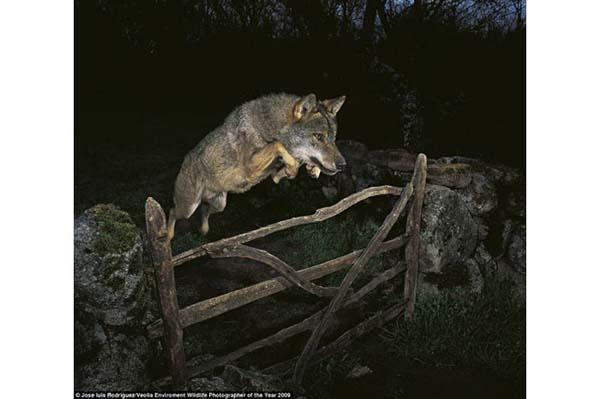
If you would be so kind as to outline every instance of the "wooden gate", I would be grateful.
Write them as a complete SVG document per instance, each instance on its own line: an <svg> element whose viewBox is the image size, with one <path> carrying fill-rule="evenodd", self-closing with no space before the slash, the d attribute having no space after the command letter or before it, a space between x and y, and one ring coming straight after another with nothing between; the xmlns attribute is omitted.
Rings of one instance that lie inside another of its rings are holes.
<svg viewBox="0 0 600 399"><path fill-rule="evenodd" d="M167 236L166 219L163 208L150 196L145 205L147 233L158 293L162 318L148 326L149 338L163 337L169 376L157 382L158 386L171 383L177 389L184 388L187 379L232 362L247 354L266 346L281 342L302 332L312 330L312 334L299 357L267 368L265 373L282 373L294 366L294 382L300 383L309 364L317 362L331 355L357 338L397 317L405 311L410 318L415 308L421 211L424 197L427 166L426 156L419 153L411 181L403 188L388 186L371 187L349 196L331 206L319 209L312 215L291 218L245 233L198 246L173 257ZM320 297L332 298L327 307L296 324L285 328L270 336L247 345L231 353L205 361L190 360L186 363L183 347L183 329L284 290L292 286L296 286ZM400 197L366 247L326 262L297 271L270 252L244 245L248 242L293 227L323 221L368 198L381 195L394 195ZM240 257L262 262L279 272L282 276L205 300L180 309L177 300L174 273L177 266L205 255L215 258ZM383 283L402 273L406 272L403 299L400 303L380 311L347 331L330 344L319 348L319 343L338 310L356 302ZM399 248L405 246L405 261L381 273L355 292L350 291L351 285L363 270L372 256ZM324 287L311 282L342 269L350 265L350 269L339 287ZM395 238L384 241L411 198L405 233Z"/></svg>

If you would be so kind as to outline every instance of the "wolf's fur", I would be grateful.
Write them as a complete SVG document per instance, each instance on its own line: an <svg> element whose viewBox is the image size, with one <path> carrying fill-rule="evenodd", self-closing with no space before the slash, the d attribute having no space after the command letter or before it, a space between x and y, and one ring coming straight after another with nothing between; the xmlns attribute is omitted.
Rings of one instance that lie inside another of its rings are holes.
<svg viewBox="0 0 600 399"><path fill-rule="evenodd" d="M336 115L345 100L345 96L318 102L314 93L303 97L287 94L273 94L255 99L239 106L225 119L224 123L202 139L199 144L186 155L175 182L174 205L169 214L168 231L169 239L173 238L176 220L190 217L200 205L202 213L202 233L206 234L209 228L208 221L210 214L220 212L226 207L227 192L241 193L246 191L270 175L277 184L283 177L294 178L300 166L304 163L312 177L318 177L320 172L332 175L337 173L346 163L335 144L337 129Z"/></svg>

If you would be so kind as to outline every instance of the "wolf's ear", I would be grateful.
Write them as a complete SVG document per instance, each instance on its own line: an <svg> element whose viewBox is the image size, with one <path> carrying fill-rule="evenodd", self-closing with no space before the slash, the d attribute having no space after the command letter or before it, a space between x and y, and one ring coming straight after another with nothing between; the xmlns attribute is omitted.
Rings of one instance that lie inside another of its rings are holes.
<svg viewBox="0 0 600 399"><path fill-rule="evenodd" d="M346 97L347 96L341 96L336 98L323 100L323 104L328 111L329 112L335 116L341 108L345 101Z"/></svg>
<svg viewBox="0 0 600 399"><path fill-rule="evenodd" d="M307 114L311 112L316 106L317 101L315 94L310 94L297 101L293 108L293 115L294 121L298 121Z"/></svg>

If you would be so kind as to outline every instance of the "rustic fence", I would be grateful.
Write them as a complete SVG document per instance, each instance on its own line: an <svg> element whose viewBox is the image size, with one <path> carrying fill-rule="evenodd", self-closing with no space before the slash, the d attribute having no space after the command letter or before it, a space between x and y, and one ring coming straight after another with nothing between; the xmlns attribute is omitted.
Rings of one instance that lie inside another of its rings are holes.
<svg viewBox="0 0 600 399"><path fill-rule="evenodd" d="M148 326L149 338L163 337L169 376L157 382L158 386L170 383L176 388L184 387L187 379L232 362L247 354L269 345L281 342L302 332L312 330L312 334L299 357L268 367L265 373L284 373L294 367L293 380L299 384L308 365L320 361L346 346L355 339L397 317L405 311L408 317L412 316L415 307L421 211L424 197L427 166L426 155L420 154L417 158L412 179L404 188L389 186L372 187L346 197L334 205L317 210L314 214L285 220L245 233L198 246L173 257L167 234L165 212L154 199L148 197L145 208L148 239L157 286L162 318ZM331 298L330 305L306 319L226 355L206 360L191 359L186 363L183 347L183 329L289 288L294 285L320 297ZM297 271L277 257L266 251L246 246L247 242L293 227L326 220L368 198L382 195L395 195L400 197L366 247L326 262ZM180 309L177 300L174 274L176 266L205 255L215 258L240 257L262 262L279 272L282 276L196 303ZM391 279L406 271L403 298L399 303L379 312L358 324L327 345L319 348L319 343L338 310L356 302L383 283ZM351 284L363 270L372 256L399 248L405 246L405 260L381 273L355 292L350 291ZM389 232L412 197L413 201L408 213L405 234L384 242ZM324 287L311 282L343 269L352 265L339 287Z"/></svg>

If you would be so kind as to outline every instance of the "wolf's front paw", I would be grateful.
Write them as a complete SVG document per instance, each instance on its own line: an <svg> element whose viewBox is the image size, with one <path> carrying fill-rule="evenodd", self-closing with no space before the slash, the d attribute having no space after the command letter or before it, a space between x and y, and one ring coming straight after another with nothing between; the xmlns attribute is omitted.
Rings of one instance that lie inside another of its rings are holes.
<svg viewBox="0 0 600 399"><path fill-rule="evenodd" d="M298 172L300 165L295 159L291 158L286 163L284 170L285 170L285 174L288 178L292 179L295 178Z"/></svg>
<svg viewBox="0 0 600 399"><path fill-rule="evenodd" d="M271 177L274 183L278 184L285 176L286 178L286 173L283 167L281 169L271 174Z"/></svg>
<svg viewBox="0 0 600 399"><path fill-rule="evenodd" d="M317 179L320 175L321 170L318 166L314 165L308 165L307 163L306 168L306 169L309 174L312 178Z"/></svg>

